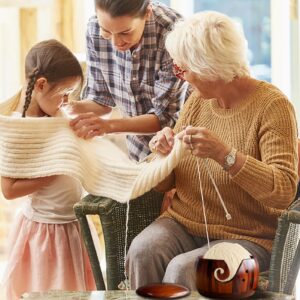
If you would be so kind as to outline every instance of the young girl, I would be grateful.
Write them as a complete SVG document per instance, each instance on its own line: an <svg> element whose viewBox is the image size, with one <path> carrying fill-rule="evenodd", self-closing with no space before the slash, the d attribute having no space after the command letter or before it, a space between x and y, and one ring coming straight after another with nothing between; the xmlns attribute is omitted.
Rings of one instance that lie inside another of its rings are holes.
<svg viewBox="0 0 300 300"><path fill-rule="evenodd" d="M2 192L6 199L13 199L28 195L28 199L23 207L22 214L18 216L12 232L8 263L4 281L7 291L7 299L11 300L18 299L24 292L39 291L45 291L51 289L78 290L94 290L95 286L88 257L81 239L78 223L73 212L73 205L82 197L82 189L79 181L64 175L57 175L47 177L28 179L17 179L5 177L1 178ZM36 44L29 52L26 58L25 72L27 83L20 94L15 97L16 102L14 114L32 117L51 117L55 116L67 95L82 83L83 77L80 65L74 55L64 46L56 40L48 40Z"/></svg>

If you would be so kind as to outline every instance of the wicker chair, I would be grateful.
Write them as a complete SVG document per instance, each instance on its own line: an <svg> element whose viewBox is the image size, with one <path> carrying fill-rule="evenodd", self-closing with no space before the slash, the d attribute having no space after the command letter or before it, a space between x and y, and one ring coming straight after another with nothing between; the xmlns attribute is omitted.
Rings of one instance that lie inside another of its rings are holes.
<svg viewBox="0 0 300 300"><path fill-rule="evenodd" d="M96 285L98 290L106 290L102 274L97 255L88 224L86 215L99 215L103 231L105 246L107 282L107 290L117 290L119 283L124 280L124 270L125 230L127 205L118 203L114 200L102 197L96 197L89 194L74 206L75 213L79 221L81 228L85 244L90 258ZM163 194L153 191L151 191L136 199L130 201L128 237L128 247L134 237L159 216L163 198Z"/></svg>
<svg viewBox="0 0 300 300"><path fill-rule="evenodd" d="M126 213L126 204L121 204L111 199L89 195L74 206L75 212L81 227L85 244L90 258L97 289L104 290L105 286L101 270L87 221L86 215L91 214L96 214L100 216L105 244L107 271L107 290L117 290L120 282L124 280L124 244ZM300 260L299 232L300 224L300 199L298 195L290 208L285 211L279 219L278 227L274 243L271 260L270 270L266 277L260 275L260 288L275 292L282 292L286 294L292 294L294 289L295 283L299 268ZM133 238L148 225L159 215L162 201L164 195L154 191L152 191L130 202L128 238L128 247Z"/></svg>
<svg viewBox="0 0 300 300"><path fill-rule="evenodd" d="M297 194L295 200L288 209L284 211L278 220L278 225L272 251L269 274L269 283L268 290L274 292L280 292L291 295L294 293L294 289L300 265L300 245L299 241L300 229L300 184L298 184Z"/></svg>

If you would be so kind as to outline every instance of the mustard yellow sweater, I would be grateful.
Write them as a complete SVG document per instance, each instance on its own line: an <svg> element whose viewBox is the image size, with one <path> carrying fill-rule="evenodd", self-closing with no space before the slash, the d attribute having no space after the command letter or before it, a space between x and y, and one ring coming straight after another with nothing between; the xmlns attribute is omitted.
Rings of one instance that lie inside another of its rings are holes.
<svg viewBox="0 0 300 300"><path fill-rule="evenodd" d="M231 177L219 164L212 160L208 160L209 167L232 219L228 221L211 182L203 164L203 160L199 159L201 175L207 218L209 235L211 239L244 239L252 241L271 251L273 241L277 225L277 219L284 208L288 207L296 194L297 176L297 130L294 111L293 107L284 94L271 84L264 82L260 82L255 91L242 102L242 104L232 109L221 109L215 99L205 100L200 98L196 93L192 94L186 103L174 131L179 132L187 125L205 127L214 132L224 141L246 155L247 159L243 167L235 176ZM195 156L190 155L181 161L174 171L175 175L175 184L177 191L169 209L162 216L171 217L184 225L191 234L206 237L197 169Z"/></svg>

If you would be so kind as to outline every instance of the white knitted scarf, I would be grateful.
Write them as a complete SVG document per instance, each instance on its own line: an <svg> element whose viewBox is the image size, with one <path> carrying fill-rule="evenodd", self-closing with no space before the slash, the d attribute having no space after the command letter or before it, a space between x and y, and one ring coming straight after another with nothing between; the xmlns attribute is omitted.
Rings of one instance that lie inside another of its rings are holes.
<svg viewBox="0 0 300 300"><path fill-rule="evenodd" d="M71 176L79 180L86 191L94 195L110 197L120 202L126 202L143 194L154 187L171 173L178 163L186 154L181 142L176 138L173 150L168 156L156 155L151 161L138 164L132 161L114 144L104 137L97 137L90 140L85 140L77 137L69 125L69 121L66 117L38 118L27 117L23 118L10 116L19 101L19 94L4 103L0 104L0 176L15 178L34 178L55 175L66 175Z"/></svg>

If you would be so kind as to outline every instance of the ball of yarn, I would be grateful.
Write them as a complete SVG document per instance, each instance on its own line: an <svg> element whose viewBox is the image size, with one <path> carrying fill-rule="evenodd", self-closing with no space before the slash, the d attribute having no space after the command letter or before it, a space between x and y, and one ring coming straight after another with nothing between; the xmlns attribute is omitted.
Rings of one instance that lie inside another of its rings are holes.
<svg viewBox="0 0 300 300"><path fill-rule="evenodd" d="M217 244L213 246L204 254L203 258L208 259L224 260L227 265L230 272L229 276L224 279L220 279L219 274L223 274L224 272L223 268L218 268L214 271L214 275L217 280L221 282L226 282L231 280L235 275L240 265L244 259L248 259L252 257L250 253L246 249L240 245L236 243L223 242Z"/></svg>

